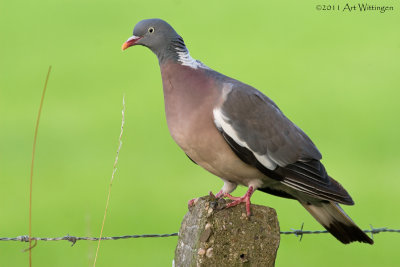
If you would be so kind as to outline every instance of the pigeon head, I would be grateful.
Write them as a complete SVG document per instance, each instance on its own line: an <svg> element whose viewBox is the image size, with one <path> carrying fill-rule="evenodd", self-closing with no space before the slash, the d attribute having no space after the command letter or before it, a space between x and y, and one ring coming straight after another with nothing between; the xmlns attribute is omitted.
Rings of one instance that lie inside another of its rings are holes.
<svg viewBox="0 0 400 267"><path fill-rule="evenodd" d="M141 45L149 48L152 52L156 54L159 60L162 61L168 58L176 58L177 52L182 52L187 51L186 47L183 40L170 25L166 22L160 19L146 19L137 23L133 31L133 36L128 39L122 46L122 51L132 46Z"/></svg>

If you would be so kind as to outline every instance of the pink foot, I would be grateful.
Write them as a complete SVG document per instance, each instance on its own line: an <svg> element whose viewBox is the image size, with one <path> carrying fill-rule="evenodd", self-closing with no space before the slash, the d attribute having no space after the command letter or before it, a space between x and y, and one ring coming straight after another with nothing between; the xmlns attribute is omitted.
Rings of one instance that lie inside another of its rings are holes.
<svg viewBox="0 0 400 267"><path fill-rule="evenodd" d="M224 193L223 190L221 190L214 196L217 198L219 198L224 197Z"/></svg>
<svg viewBox="0 0 400 267"><path fill-rule="evenodd" d="M250 199L252 195L254 192L254 190L252 186L251 185L248 189L248 190L244 196L240 197L234 197L229 194L224 194L224 197L228 197L229 199L234 200L234 201L226 205L227 208L235 206L241 203L246 203L246 210L248 218L251 214L250 209L250 203L251 205Z"/></svg>
<svg viewBox="0 0 400 267"><path fill-rule="evenodd" d="M188 208L189 208L195 205L198 199L199 198L195 198L188 201Z"/></svg>
<svg viewBox="0 0 400 267"><path fill-rule="evenodd" d="M210 196L214 198L216 198L212 191L209 191L209 196Z"/></svg>

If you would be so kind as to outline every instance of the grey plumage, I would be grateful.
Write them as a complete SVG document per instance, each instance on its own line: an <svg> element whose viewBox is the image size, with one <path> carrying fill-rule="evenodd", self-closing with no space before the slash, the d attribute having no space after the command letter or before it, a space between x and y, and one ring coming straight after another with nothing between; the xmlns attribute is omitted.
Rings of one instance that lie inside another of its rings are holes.
<svg viewBox="0 0 400 267"><path fill-rule="evenodd" d="M322 158L320 153L313 143L303 131L294 124L284 115L273 101L252 87L247 85L236 82L231 91L227 96L226 100L222 106L222 111L224 115L228 117L232 126L241 140L245 140L251 150L260 154L267 154L277 165L282 166L293 163L301 159L314 159L319 160ZM242 119L245 113L246 120Z"/></svg>
<svg viewBox="0 0 400 267"><path fill-rule="evenodd" d="M186 50L185 44L183 40L169 24L164 21L160 19L141 20L134 28L133 35L143 37L135 44L145 46L149 48L156 54L158 58L160 63L162 63L170 59L177 60L178 56L176 52L178 48L181 52Z"/></svg>
<svg viewBox="0 0 400 267"><path fill-rule="evenodd" d="M136 45L146 46L156 54L159 61L163 84L165 107L168 127L173 138L191 160L222 179L225 183L218 196L228 196L239 185L249 186L249 192L239 201L245 201L249 204L253 189L279 196L298 200L319 222L339 240L344 243L358 241L373 244L372 240L356 226L340 207L338 203L350 205L355 204L347 191L336 181L329 176L321 162L322 155L307 135L286 117L274 102L253 87L214 71L190 56L183 40L169 24L159 19L142 20L135 26L132 37L123 45L123 49Z"/></svg>

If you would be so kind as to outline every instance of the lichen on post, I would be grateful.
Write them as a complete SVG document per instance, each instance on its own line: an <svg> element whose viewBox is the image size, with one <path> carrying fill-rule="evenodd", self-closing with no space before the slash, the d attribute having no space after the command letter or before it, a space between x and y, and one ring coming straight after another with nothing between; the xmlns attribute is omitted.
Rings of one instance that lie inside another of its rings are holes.
<svg viewBox="0 0 400 267"><path fill-rule="evenodd" d="M268 207L256 205L251 206L252 215L247 218L245 205L240 205L226 209L224 207L228 201L221 199L216 199L212 196L200 197L189 210L183 219L179 234L179 238L175 253L174 266L179 267L193 266L197 267L206 266L274 266L276 255L280 240L280 231L276 213L274 209Z"/></svg>

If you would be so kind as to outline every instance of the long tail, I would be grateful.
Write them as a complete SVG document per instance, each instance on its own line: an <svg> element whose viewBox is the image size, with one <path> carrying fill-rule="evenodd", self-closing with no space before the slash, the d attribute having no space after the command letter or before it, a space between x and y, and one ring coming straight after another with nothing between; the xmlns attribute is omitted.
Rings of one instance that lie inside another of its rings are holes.
<svg viewBox="0 0 400 267"><path fill-rule="evenodd" d="M361 242L372 244L374 243L372 239L363 232L342 209L337 203L333 202L316 202L311 204L309 203L300 202L311 214L316 220L334 236L340 241L345 244L356 241Z"/></svg>

